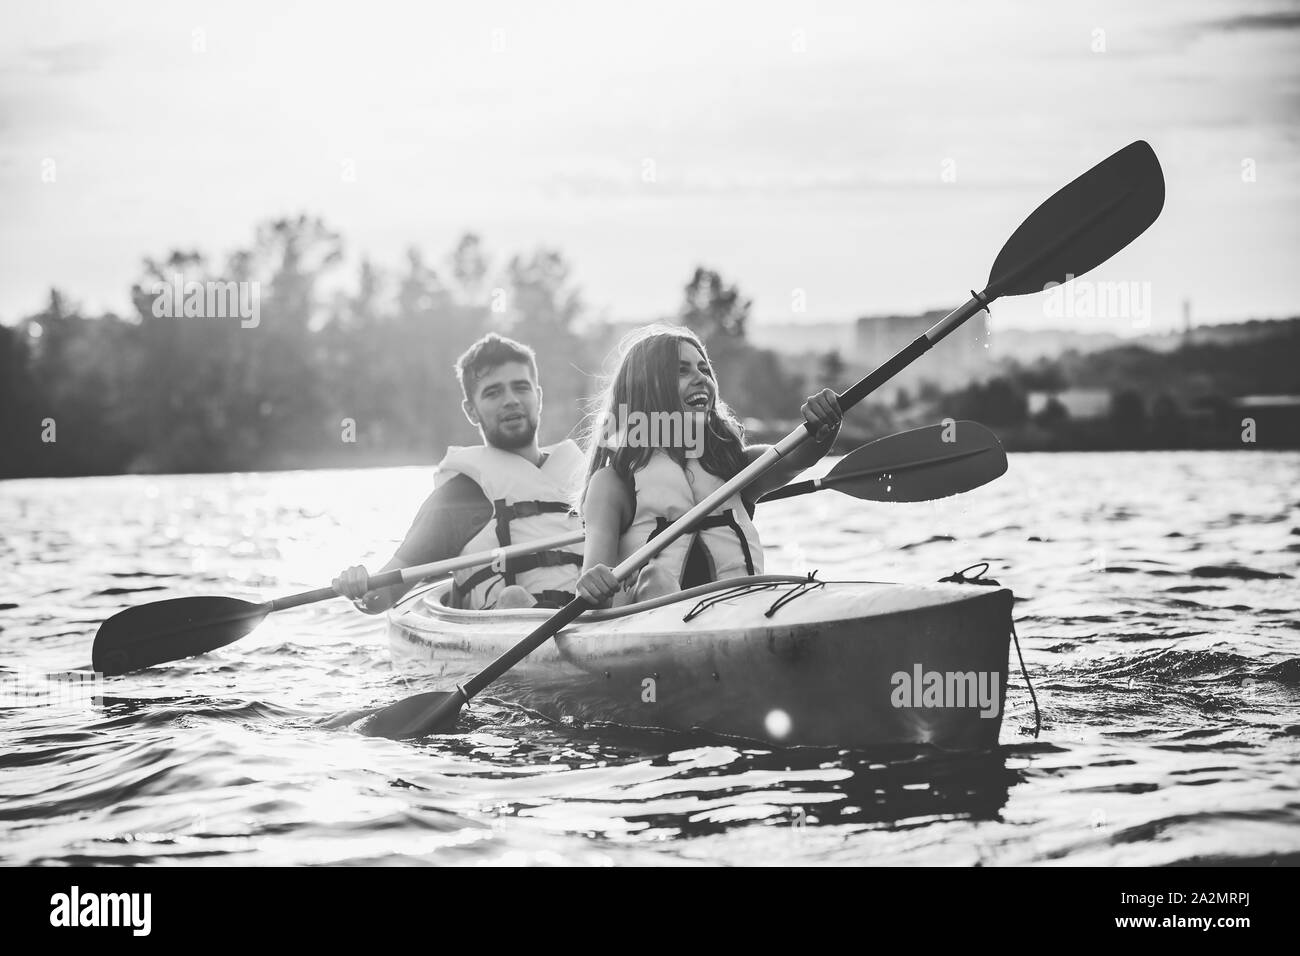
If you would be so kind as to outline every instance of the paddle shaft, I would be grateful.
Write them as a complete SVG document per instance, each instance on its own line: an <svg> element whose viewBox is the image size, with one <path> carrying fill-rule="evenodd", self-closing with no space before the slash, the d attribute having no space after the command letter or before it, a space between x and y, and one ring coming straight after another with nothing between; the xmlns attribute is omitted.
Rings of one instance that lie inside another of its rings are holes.
<svg viewBox="0 0 1300 956"><path fill-rule="evenodd" d="M407 583L414 583L427 578L450 573L468 568L491 564L502 564L510 558L584 542L585 531L574 531L566 534L444 560L389 571L368 578L370 591ZM318 602L340 595L332 586L298 593L275 599L262 605L266 614ZM785 497L811 492L823 487L823 483L801 482L766 498ZM854 474L845 476L846 479L859 476Z"/></svg>
<svg viewBox="0 0 1300 956"><path fill-rule="evenodd" d="M673 542L767 471L782 458L801 445L813 432L807 423L793 430L735 476L702 500L612 570L618 581L624 581ZM991 299L983 294L972 298L839 396L840 411L845 412L914 361L965 321L985 308ZM469 681L457 687L458 693L450 696L440 711L451 713L593 606L581 598L577 596L521 641L500 656ZM439 714L432 714L429 722L438 722Z"/></svg>
<svg viewBox="0 0 1300 956"><path fill-rule="evenodd" d="M585 532L578 531L545 539L401 569L396 569L369 578L370 589L375 590L403 583L413 583L423 579L472 567L503 562L513 557L584 542ZM763 502L809 493L844 481L890 472L890 468L852 472L842 475L794 483L764 497ZM279 598L264 605L268 613L326 600L339 595L331 586ZM984 449L900 464L896 468L917 467L940 463L982 453ZM917 342L928 341L932 345L938 338L928 339L922 336L908 348L916 348ZM842 396L841 409L848 408ZM798 429L800 436L808 433L803 429ZM929 345L915 353L922 354Z"/></svg>
<svg viewBox="0 0 1300 956"><path fill-rule="evenodd" d="M414 583L429 577L450 573L468 568L491 564L502 564L510 558L579 543L585 539L585 531L576 531L547 538L444 560L388 571L369 578L369 589L375 590L405 583ZM325 600L340 595L332 586L312 590L276 599L264 605L269 612L283 610Z"/></svg>

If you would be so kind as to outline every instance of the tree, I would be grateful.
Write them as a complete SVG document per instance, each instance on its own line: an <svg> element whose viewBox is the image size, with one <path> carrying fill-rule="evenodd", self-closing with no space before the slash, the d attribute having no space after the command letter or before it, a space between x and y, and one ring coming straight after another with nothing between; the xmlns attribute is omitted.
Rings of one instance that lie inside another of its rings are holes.
<svg viewBox="0 0 1300 956"><path fill-rule="evenodd" d="M579 291L571 283L571 268L560 252L545 248L537 250L530 258L518 256L512 258L506 271L510 288L514 328L539 338L557 332L567 332L583 307Z"/></svg>
<svg viewBox="0 0 1300 956"><path fill-rule="evenodd" d="M466 283L480 284L484 276L478 267L467 267L470 246L464 240L447 258L459 288L449 289L431 267L427 266L417 249L407 252L407 269L399 283L398 310L392 331L384 338L385 364L391 370L388 393L391 397L388 421L396 435L395 451L432 461L449 444L472 444L477 436L460 411L461 387L452 369L457 358L487 327L488 307ZM479 264L486 263L476 236L470 245Z"/></svg>
<svg viewBox="0 0 1300 956"><path fill-rule="evenodd" d="M317 284L324 274L342 260L342 237L327 227L320 218L301 215L296 218L282 218L266 222L258 227L251 259L260 266L259 271L268 276L275 317L279 325L302 329L308 327L316 316L318 304L315 295Z"/></svg>
<svg viewBox="0 0 1300 956"><path fill-rule="evenodd" d="M1037 424L1048 430L1055 430L1067 424L1070 418L1068 410L1054 395L1047 402L1037 415L1035 419Z"/></svg>
<svg viewBox="0 0 1300 956"><path fill-rule="evenodd" d="M466 233L460 240L448 258L452 276L457 284L462 301L479 299L490 262L483 251L479 236L473 233Z"/></svg>
<svg viewBox="0 0 1300 956"><path fill-rule="evenodd" d="M1054 393L1062 391L1067 387L1059 367L1041 360L1034 367L1027 369L1021 369L1015 377L1020 388L1026 391L1050 392Z"/></svg>
<svg viewBox="0 0 1300 956"><path fill-rule="evenodd" d="M1027 400L1011 381L999 376L986 383L974 383L953 395L954 417L970 419L991 426L1011 426L1025 423L1028 413Z"/></svg>
<svg viewBox="0 0 1300 956"><path fill-rule="evenodd" d="M1151 412L1151 436L1153 443L1161 447L1170 448L1181 447L1187 440L1187 418L1175 399L1169 393L1160 393L1153 402Z"/></svg>
<svg viewBox="0 0 1300 956"><path fill-rule="evenodd" d="M433 319L445 317L453 303L452 295L444 286L435 270L425 264L419 250L413 247L407 250L407 272L400 278L397 299L398 312L401 316L422 319Z"/></svg>
<svg viewBox="0 0 1300 956"><path fill-rule="evenodd" d="M76 475L103 468L114 472L124 467L139 436L131 433L124 415L127 395L137 382L132 326L111 314L95 318L83 317L80 308L58 290L51 290L46 309L20 322L11 333L6 329L5 355L0 356L4 366L3 407L0 411L0 433L14 442L5 444L6 458L13 454L16 466L3 469L12 474ZM44 424L51 421L53 441L43 441Z"/></svg>
<svg viewBox="0 0 1300 956"><path fill-rule="evenodd" d="M1110 421L1119 442L1126 446L1137 445L1146 434L1146 409L1142 396L1136 391L1129 388L1112 392L1110 414Z"/></svg>
<svg viewBox="0 0 1300 956"><path fill-rule="evenodd" d="M208 470L282 466L318 451L339 434L321 380L328 363L323 340L313 334L324 323L317 291L323 275L341 259L341 240L318 219L301 216L270 221L257 227L253 246L229 256L226 271L213 269L201 253L176 249L163 260L145 259L143 275L132 289L139 325L142 387L133 395L148 455L138 464L148 470ZM251 317L171 314L158 308L156 290L170 286L177 274L185 282L241 282L241 297L257 309L255 323Z"/></svg>
<svg viewBox="0 0 1300 956"><path fill-rule="evenodd" d="M716 341L726 339L744 339L752 301L741 297L737 285L727 286L717 272L697 267L691 279L684 288L684 300L679 315L681 322L697 334L710 350Z"/></svg>
<svg viewBox="0 0 1300 956"><path fill-rule="evenodd" d="M541 441L550 442L565 436L575 424L575 411L586 396L588 381L584 371L593 365L586 340L574 330L584 308L580 291L573 282L571 266L558 250L542 248L527 258L519 256L512 257L507 269L507 281L510 289L513 321L507 331L535 350L544 403Z"/></svg>
<svg viewBox="0 0 1300 956"><path fill-rule="evenodd" d="M838 349L832 349L821 357L819 364L819 372L820 382L818 387L831 387L838 392L843 390L843 380L846 370L846 365L842 358Z"/></svg>
<svg viewBox="0 0 1300 956"><path fill-rule="evenodd" d="M47 463L39 453L43 450L39 432L43 417L41 387L32 372L32 320L27 320L14 327L0 325L0 446L6 450L0 457L0 478L24 477L30 475L49 474Z"/></svg>

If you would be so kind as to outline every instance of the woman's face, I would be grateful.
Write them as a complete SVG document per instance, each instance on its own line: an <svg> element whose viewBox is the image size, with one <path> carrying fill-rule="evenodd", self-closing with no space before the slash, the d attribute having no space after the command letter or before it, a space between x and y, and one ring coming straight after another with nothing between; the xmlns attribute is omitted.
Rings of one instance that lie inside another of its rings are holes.
<svg viewBox="0 0 1300 956"><path fill-rule="evenodd" d="M683 412L701 414L709 412L713 407L716 400L716 387L713 376L713 371L705 357L695 345L686 341L680 341L678 348L678 394Z"/></svg>

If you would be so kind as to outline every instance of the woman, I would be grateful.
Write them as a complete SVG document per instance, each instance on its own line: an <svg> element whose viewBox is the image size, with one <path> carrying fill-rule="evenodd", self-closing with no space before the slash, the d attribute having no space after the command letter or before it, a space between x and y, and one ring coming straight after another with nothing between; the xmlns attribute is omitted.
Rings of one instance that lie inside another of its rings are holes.
<svg viewBox="0 0 1300 956"><path fill-rule="evenodd" d="M609 567L620 562L761 455L768 446L744 444L742 428L719 396L716 376L701 340L684 328L653 327L635 334L622 350L622 361L602 400L598 424L591 437L586 483L579 504L586 526L584 565L575 592L596 607L633 603L716 580L763 573L763 547L751 519L756 501L823 457L832 447L842 417L835 391L826 388L801 406L805 420L818 428L812 439L790 453L738 494L726 501L689 534L680 537L649 562L634 579L620 585Z"/></svg>

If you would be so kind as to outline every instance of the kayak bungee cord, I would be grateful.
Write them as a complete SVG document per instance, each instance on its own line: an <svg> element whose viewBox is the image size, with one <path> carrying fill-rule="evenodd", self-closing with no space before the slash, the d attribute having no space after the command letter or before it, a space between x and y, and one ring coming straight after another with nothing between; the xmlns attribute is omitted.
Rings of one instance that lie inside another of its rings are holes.
<svg viewBox="0 0 1300 956"><path fill-rule="evenodd" d="M1024 661L1014 624L1014 619L1011 623L1011 633L1017 653L1022 675L1029 691L1035 714L1035 723L1034 738L1038 738L1041 727L1041 715L1035 692L1030 681Z"/></svg>
<svg viewBox="0 0 1300 956"><path fill-rule="evenodd" d="M1000 586L999 582L993 579L983 577L990 567L989 562L978 562L939 580L942 583L951 583L974 584L990 586ZM1034 738L1038 738L1041 727L1041 714L1033 687L1028 675L1014 625L1014 618L1011 623L1011 635L1016 648L1022 675L1029 691L1035 714L1035 723ZM981 568L976 574L967 577L967 573L974 568Z"/></svg>
<svg viewBox="0 0 1300 956"><path fill-rule="evenodd" d="M683 622L689 622L693 620L705 611L727 599L774 589L784 586L789 582L777 582L773 583L739 585L706 598L702 598L696 605L683 616Z"/></svg>
<svg viewBox="0 0 1300 956"><path fill-rule="evenodd" d="M765 618L771 618L776 612L796 599L811 593L817 589L825 587L828 582L817 580L815 577L816 571L810 573L809 578L794 588L771 605L765 613Z"/></svg>

